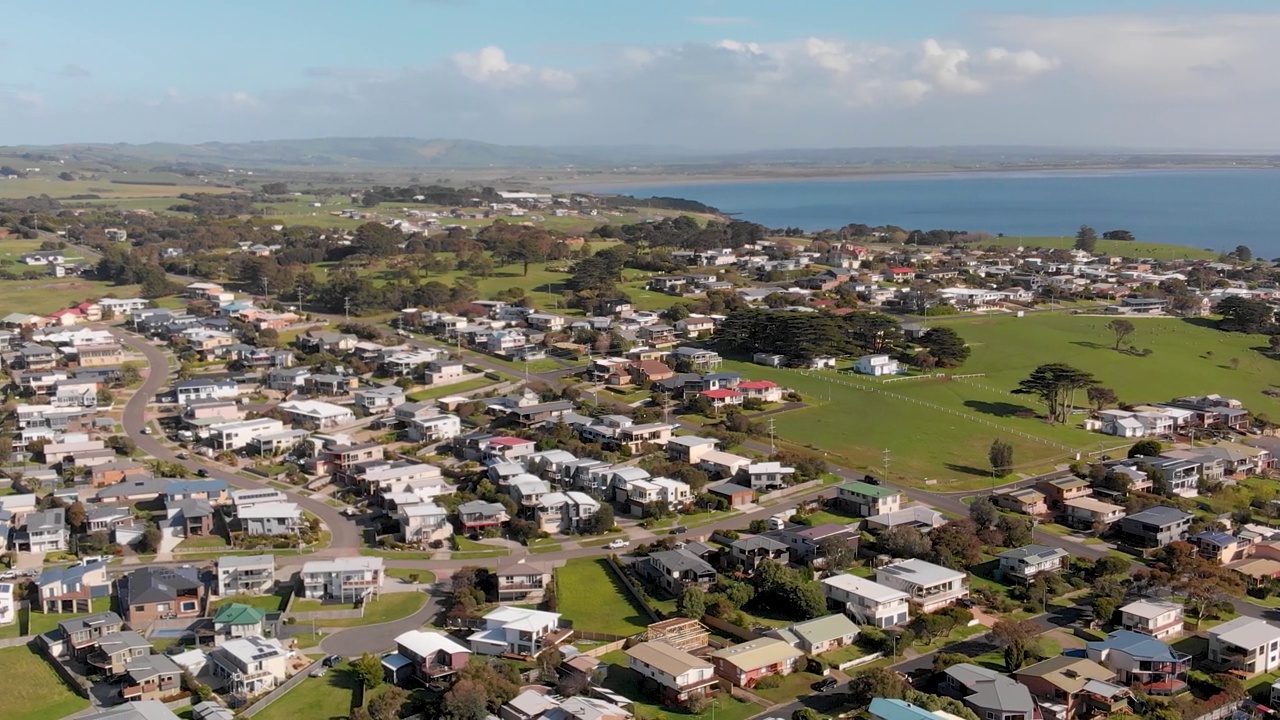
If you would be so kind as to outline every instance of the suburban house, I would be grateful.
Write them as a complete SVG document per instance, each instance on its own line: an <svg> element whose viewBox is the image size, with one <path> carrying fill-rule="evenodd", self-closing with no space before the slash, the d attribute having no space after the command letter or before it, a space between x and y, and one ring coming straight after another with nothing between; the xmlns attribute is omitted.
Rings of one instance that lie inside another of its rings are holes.
<svg viewBox="0 0 1280 720"><path fill-rule="evenodd" d="M706 453L717 450L718 441L714 439L695 436L679 436L670 438L664 446L669 460L675 462L681 462L693 465L698 464Z"/></svg>
<svg viewBox="0 0 1280 720"><path fill-rule="evenodd" d="M1221 666L1228 671L1239 672L1249 676L1270 672L1280 667L1280 628L1263 620L1246 616L1242 616L1207 630L1208 641L1208 660Z"/></svg>
<svg viewBox="0 0 1280 720"><path fill-rule="evenodd" d="M524 690L499 708L497 716L487 715L496 720L625 720L633 716L627 708L631 706L631 701L612 693L603 693L608 699L583 695L567 697L530 688ZM569 661L568 666L572 667L574 663L594 659L584 655L580 655Z"/></svg>
<svg viewBox="0 0 1280 720"><path fill-rule="evenodd" d="M939 686L940 691L959 699L980 718L991 720L1033 720L1038 715L1038 707L1028 688L1003 673L970 663L963 663L946 668Z"/></svg>
<svg viewBox="0 0 1280 720"><path fill-rule="evenodd" d="M774 461L750 463L741 477L740 482L755 491L765 492L790 486L796 468L784 466L779 462Z"/></svg>
<svg viewBox="0 0 1280 720"><path fill-rule="evenodd" d="M904 624L909 620L909 595L902 590L877 583L869 579L843 573L822 579L823 590L829 605L840 610L860 624L883 628Z"/></svg>
<svg viewBox="0 0 1280 720"><path fill-rule="evenodd" d="M993 501L998 507L1032 516L1038 516L1050 512L1044 493L1032 488L1013 488L1011 489L998 490L991 495Z"/></svg>
<svg viewBox="0 0 1280 720"><path fill-rule="evenodd" d="M136 628L145 627L155 620L179 618L197 618L203 613L205 587L199 576L198 569L190 566L172 567L152 567L140 568L116 580L116 593L130 626Z"/></svg>
<svg viewBox="0 0 1280 720"><path fill-rule="evenodd" d="M222 638L235 638L259 636L264 635L264 626L266 618L266 612L262 609L238 602L234 602L219 606L212 620L213 630L215 637Z"/></svg>
<svg viewBox="0 0 1280 720"><path fill-rule="evenodd" d="M393 683L402 684L411 678L426 682L451 675L466 667L472 654L470 650L442 632L411 630L395 637L397 652L383 657L383 665L389 672Z"/></svg>
<svg viewBox="0 0 1280 720"><path fill-rule="evenodd" d="M1171 542L1185 540L1195 515L1169 506L1155 506L1125 517L1120 520L1119 531L1125 543L1134 547L1147 549L1163 547Z"/></svg>
<svg viewBox="0 0 1280 720"><path fill-rule="evenodd" d="M889 488L860 481L851 481L837 486L835 499L837 504L858 517L868 517L885 513L895 512L901 508L903 495L899 492Z"/></svg>
<svg viewBox="0 0 1280 720"><path fill-rule="evenodd" d="M716 484L708 485L703 488L705 493L724 499L729 505L732 510L753 504L755 493L750 489L733 482L722 482Z"/></svg>
<svg viewBox="0 0 1280 720"><path fill-rule="evenodd" d="M274 568L274 555L267 554L254 556L223 555L217 558L217 588L220 598L240 594L257 595L268 593L275 586Z"/></svg>
<svg viewBox="0 0 1280 720"><path fill-rule="evenodd" d="M505 507L498 503L474 500L459 504L457 512L460 524L465 532L470 532L501 525L509 520Z"/></svg>
<svg viewBox="0 0 1280 720"><path fill-rule="evenodd" d="M422 501L417 494L407 493L407 499L414 501L410 503L398 503L395 516L400 524L401 536L404 542L412 544L420 544L438 540L443 540L452 535L453 529L448 519L447 510L429 501Z"/></svg>
<svg viewBox="0 0 1280 720"><path fill-rule="evenodd" d="M120 692L123 699L130 702L168 699L182 692L182 677L183 669L167 656L159 654L150 654L129 659L124 666L124 679Z"/></svg>
<svg viewBox="0 0 1280 720"><path fill-rule="evenodd" d="M120 675L124 673L127 663L134 659L150 655L153 649L150 642L133 630L123 630L97 638L93 648L84 658L86 663L99 669L106 675Z"/></svg>
<svg viewBox="0 0 1280 720"><path fill-rule="evenodd" d="M770 537L762 535L739 538L730 544L729 558L732 563L749 573L753 572L759 564L765 560L770 560L783 564L787 562L789 551L787 544Z"/></svg>
<svg viewBox="0 0 1280 720"><path fill-rule="evenodd" d="M824 553L823 546L828 543L844 542L855 554L858 548L859 536L856 530L850 527L833 523L827 523L822 525L796 530L788 530L779 534L779 538L788 544L794 562L803 563L822 558Z"/></svg>
<svg viewBox="0 0 1280 720"><path fill-rule="evenodd" d="M681 705L689 700L715 694L717 687L715 667L710 661L697 657L662 641L645 641L625 650L628 660L628 667L641 676L652 680L658 684L662 702L666 705Z"/></svg>
<svg viewBox="0 0 1280 720"><path fill-rule="evenodd" d="M895 511L869 516L864 522L864 529L874 533L898 527L911 527L926 533L948 521L942 514L924 505L913 505Z"/></svg>
<svg viewBox="0 0 1280 720"><path fill-rule="evenodd" d="M772 675L787 675L801 667L804 656L803 652L776 638L762 637L736 645L726 647L711 653L710 658L719 676L737 687L752 689L760 678Z"/></svg>
<svg viewBox="0 0 1280 720"><path fill-rule="evenodd" d="M1118 682L1125 685L1136 684L1149 694L1171 695L1181 691L1187 687L1184 677L1191 664L1191 656L1173 650L1168 644L1149 635L1127 630L1112 631L1103 641L1086 642L1086 651L1088 658L1103 665L1116 672Z"/></svg>
<svg viewBox="0 0 1280 720"><path fill-rule="evenodd" d="M1064 568L1070 555L1063 549L1034 544L1002 552L998 555L999 563L999 571L1002 578L1009 578L1022 583L1028 583L1038 574L1045 572L1055 572Z"/></svg>
<svg viewBox="0 0 1280 720"><path fill-rule="evenodd" d="M903 700L878 697L872 699L866 713L874 720L953 720L956 716L950 713L933 712Z"/></svg>
<svg viewBox="0 0 1280 720"><path fill-rule="evenodd" d="M214 676L225 681L225 689L238 695L253 696L271 690L286 679L288 670L288 658L293 654L282 646L279 640L255 637L229 639L208 653L209 665Z"/></svg>
<svg viewBox="0 0 1280 720"><path fill-rule="evenodd" d="M551 645L549 638L557 633L561 615L555 613L503 605L492 610L484 616L485 629L472 634L468 639L472 652L485 655L497 655L512 654L529 657L534 657Z"/></svg>
<svg viewBox="0 0 1280 720"><path fill-rule="evenodd" d="M1113 682L1116 676L1114 671L1087 658L1063 655L1021 668L1013 674L1014 679L1026 687L1038 703L1046 720L1072 720L1077 717L1112 716L1126 711L1132 694L1127 688Z"/></svg>
<svg viewBox="0 0 1280 720"><path fill-rule="evenodd" d="M17 621L17 606L15 596L16 584L9 582L0 582L0 627L12 624Z"/></svg>
<svg viewBox="0 0 1280 720"><path fill-rule="evenodd" d="M280 403L277 407L283 413L294 423L302 427L310 427L322 430L353 422L355 418L351 410L342 406L320 401L310 400L293 400Z"/></svg>
<svg viewBox="0 0 1280 720"><path fill-rule="evenodd" d="M1120 625L1123 629L1150 636L1160 640L1182 633L1184 606L1177 603L1145 599L1141 599L1120 608L1121 620Z"/></svg>
<svg viewBox="0 0 1280 720"><path fill-rule="evenodd" d="M13 543L19 552L46 553L65 550L68 546L69 532L66 523L64 508L54 507L47 510L27 513L20 529L13 534Z"/></svg>
<svg viewBox="0 0 1280 720"><path fill-rule="evenodd" d="M769 631L766 636L780 639L808 655L817 655L853 645L859 633L859 628L845 614L834 614L812 619Z"/></svg>
<svg viewBox="0 0 1280 720"><path fill-rule="evenodd" d="M959 599L968 597L967 574L914 558L876 568L875 579L877 583L908 593L911 603L919 606L921 612L931 612L953 604Z"/></svg>
<svg viewBox="0 0 1280 720"><path fill-rule="evenodd" d="M237 508L236 516L240 523L242 531L249 536L271 536L292 535L298 533L304 524L304 518L296 503L288 502L257 503L249 507Z"/></svg>
<svg viewBox="0 0 1280 720"><path fill-rule="evenodd" d="M107 611L60 621L58 627L61 633L67 654L73 658L82 659L85 653L94 648L99 639L124 630L124 620L114 612Z"/></svg>
<svg viewBox="0 0 1280 720"><path fill-rule="evenodd" d="M1078 478L1072 476L1043 481L1037 487L1044 495L1050 509L1061 509L1070 501L1090 496L1092 491L1089 481L1084 479Z"/></svg>
<svg viewBox="0 0 1280 720"><path fill-rule="evenodd" d="M339 602L350 603L378 595L384 575L382 557L344 557L330 560L312 561L304 563L299 574L302 596L307 598L335 600Z"/></svg>
<svg viewBox="0 0 1280 720"><path fill-rule="evenodd" d="M1124 507L1087 497L1082 497L1064 502L1066 523L1073 527L1086 529L1109 526L1123 518L1125 514Z"/></svg>
<svg viewBox="0 0 1280 720"><path fill-rule="evenodd" d="M499 603L537 604L544 600L547 589L551 586L553 575L553 567L548 563L531 562L524 558L513 561L507 560L499 563L495 573L497 584L497 597Z"/></svg>
<svg viewBox="0 0 1280 720"><path fill-rule="evenodd" d="M46 567L36 579L39 602L31 607L38 612L54 614L91 613L92 600L96 598L108 598L110 594L110 583L107 577L107 564L104 560L64 567Z"/></svg>
<svg viewBox="0 0 1280 720"><path fill-rule="evenodd" d="M697 585L706 588L716 581L716 570L700 557L685 548L652 553L637 564L638 572L649 581L673 596L677 596L686 586Z"/></svg>
<svg viewBox="0 0 1280 720"><path fill-rule="evenodd" d="M873 354L859 357L853 367L856 373L874 376L897 375L901 370L899 362L886 354Z"/></svg>

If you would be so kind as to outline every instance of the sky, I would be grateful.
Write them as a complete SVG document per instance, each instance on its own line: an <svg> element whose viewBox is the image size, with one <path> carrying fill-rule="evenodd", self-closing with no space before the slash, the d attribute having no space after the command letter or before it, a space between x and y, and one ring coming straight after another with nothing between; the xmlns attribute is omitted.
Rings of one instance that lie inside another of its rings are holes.
<svg viewBox="0 0 1280 720"><path fill-rule="evenodd" d="M1017 145L1199 151L1272 151L1280 147L1274 120L1280 108L1280 6L1271 0L1039 0L488 0L220 0L214 4L161 0L63 0L56 4L0 0L0 145L99 142L238 142L289 138L396 136L469 139L511 145L649 145L727 151L784 148L976 145Z"/></svg>

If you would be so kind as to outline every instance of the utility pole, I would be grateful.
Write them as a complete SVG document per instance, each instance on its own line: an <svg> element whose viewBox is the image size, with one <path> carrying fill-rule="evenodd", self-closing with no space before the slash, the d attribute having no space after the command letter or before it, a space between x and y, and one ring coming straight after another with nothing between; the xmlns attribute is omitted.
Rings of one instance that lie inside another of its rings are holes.
<svg viewBox="0 0 1280 720"><path fill-rule="evenodd" d="M346 320L349 320L350 304L350 297L346 296L344 299L344 316Z"/></svg>
<svg viewBox="0 0 1280 720"><path fill-rule="evenodd" d="M885 480L888 481L890 476L889 474L890 470L891 453L889 449L884 449L882 454L883 462L883 471L885 476Z"/></svg>
<svg viewBox="0 0 1280 720"><path fill-rule="evenodd" d="M299 282L296 287L297 301L297 306L300 313L303 309L302 302L302 297L303 287L301 282Z"/></svg>
<svg viewBox="0 0 1280 720"><path fill-rule="evenodd" d="M775 436L775 419L770 416L768 430L769 430L771 454L772 455L776 453Z"/></svg>

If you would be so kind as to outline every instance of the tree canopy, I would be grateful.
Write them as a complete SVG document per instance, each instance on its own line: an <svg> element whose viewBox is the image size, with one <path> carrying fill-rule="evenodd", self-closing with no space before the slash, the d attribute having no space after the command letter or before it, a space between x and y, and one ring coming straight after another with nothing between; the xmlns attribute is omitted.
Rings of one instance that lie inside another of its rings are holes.
<svg viewBox="0 0 1280 720"><path fill-rule="evenodd" d="M1075 397L1076 391L1094 386L1097 382L1091 374L1063 363L1049 363L1036 367L1027 379L1020 381L1013 393L1033 395L1041 399L1047 408L1046 416L1050 421L1065 424L1075 406Z"/></svg>

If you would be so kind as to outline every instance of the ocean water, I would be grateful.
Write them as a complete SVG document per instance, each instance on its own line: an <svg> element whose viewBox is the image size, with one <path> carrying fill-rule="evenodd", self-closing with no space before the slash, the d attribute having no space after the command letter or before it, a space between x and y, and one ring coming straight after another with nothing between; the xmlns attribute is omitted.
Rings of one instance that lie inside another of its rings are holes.
<svg viewBox="0 0 1280 720"><path fill-rule="evenodd" d="M891 224L905 228L983 231L1011 236L1072 236L1082 223L1098 230L1127 229L1140 240L1222 250L1248 245L1257 257L1280 257L1280 169L1219 169L1210 170L1172 170L1018 173L967 173L839 179L725 182L598 188L642 197L663 196L693 199L771 228L795 226L810 231L838 228L848 223Z"/></svg>

